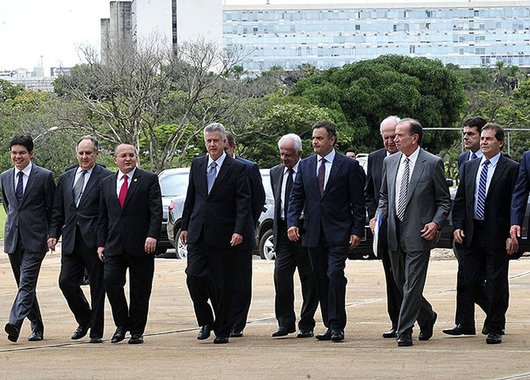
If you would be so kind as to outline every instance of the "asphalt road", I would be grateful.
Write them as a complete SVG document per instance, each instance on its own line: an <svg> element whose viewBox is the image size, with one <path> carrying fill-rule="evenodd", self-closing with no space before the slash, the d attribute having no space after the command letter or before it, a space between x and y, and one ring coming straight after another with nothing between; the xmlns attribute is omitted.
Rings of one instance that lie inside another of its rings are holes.
<svg viewBox="0 0 530 380"><path fill-rule="evenodd" d="M385 302L384 285L381 263L377 261L349 261L347 267L348 286L347 295L348 324L345 331L346 340L342 343L320 342L315 339L297 339L294 334L285 338L273 339L269 336L277 328L274 316L273 262L254 260L254 295L248 324L243 338L233 338L228 345L214 345L211 340L200 342L196 340L196 324L185 282L185 262L173 259L157 259L150 314L144 345L112 344L108 341L115 329L107 303L105 343L97 345L87 343L88 339L73 341L69 338L77 326L57 285L61 257L55 253L45 258L38 286L38 295L45 324L45 339L40 342L28 342L29 322L25 322L18 344L10 343L0 331L0 379L125 379L129 378L220 379L413 379L530 379L530 259L526 258L512 263L510 271L511 304L507 317L506 334L501 345L486 345L484 336L450 337L441 333L441 328L452 327L454 318L456 261L444 253L431 260L425 294L439 314L433 338L427 342L417 341L418 328L414 332L414 346L398 348L394 339L382 339L381 333L389 328ZM6 255L0 255L0 324L5 325L16 289ZM481 330L484 314L477 310L477 330ZM318 313L317 333L324 330Z"/></svg>

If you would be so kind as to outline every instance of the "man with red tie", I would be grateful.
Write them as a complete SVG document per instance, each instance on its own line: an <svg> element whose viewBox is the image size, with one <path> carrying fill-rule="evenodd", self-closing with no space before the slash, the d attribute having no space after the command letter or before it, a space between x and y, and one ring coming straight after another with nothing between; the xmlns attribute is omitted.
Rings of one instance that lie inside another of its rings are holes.
<svg viewBox="0 0 530 380"><path fill-rule="evenodd" d="M111 340L113 344L123 340L128 330L131 334L128 344L142 344L146 324L154 270L154 254L161 225L162 215L161 195L158 177L154 174L137 168L137 153L135 147L129 144L121 144L116 147L114 159L119 169L116 175L106 177L102 183L97 242L99 258L104 262L104 281L114 320L117 328ZM127 302L124 291L127 270L129 268L130 306Z"/></svg>

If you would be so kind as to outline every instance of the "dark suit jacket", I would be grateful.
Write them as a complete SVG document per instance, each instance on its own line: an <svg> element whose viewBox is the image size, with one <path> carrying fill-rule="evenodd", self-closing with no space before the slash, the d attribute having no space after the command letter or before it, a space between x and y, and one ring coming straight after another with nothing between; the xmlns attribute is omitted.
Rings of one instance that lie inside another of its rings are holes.
<svg viewBox="0 0 530 380"><path fill-rule="evenodd" d="M509 237L510 223L510 219L511 195L517 178L518 164L505 156L501 155L497 164L486 195L486 199L484 219L486 235L488 240L486 243L489 246L501 249L505 246L505 240ZM465 232L464 245L466 248L470 248L473 239L474 213L474 200L477 175L481 161L477 159L465 163L463 167L462 176L457 192L454 203L452 220L454 229L461 229Z"/></svg>
<svg viewBox="0 0 530 380"><path fill-rule="evenodd" d="M105 256L119 255L125 252L130 255L140 256L145 254L145 241L147 237L158 239L162 220L162 212L161 193L158 178L155 174L136 168L133 178L130 182L123 209L119 204L116 187L117 173L106 177L102 180L101 185L97 241L97 247L105 247Z"/></svg>
<svg viewBox="0 0 530 380"><path fill-rule="evenodd" d="M364 188L364 177L357 161L336 152L327 184L323 195L321 197L316 175L317 159L316 154L300 161L290 197L288 209L288 227L296 226L303 210L305 232L302 236L302 245L306 247L318 247L321 232L325 235L327 242L331 245L343 245L349 243L351 235L364 236L365 215Z"/></svg>
<svg viewBox="0 0 530 380"><path fill-rule="evenodd" d="M112 175L113 173L99 165L95 165L83 192L78 207L74 204L73 188L76 174L76 170L70 170L62 174L59 178L55 195L49 236L58 239L62 234L62 243L61 250L62 254L68 255L73 253L75 248L76 234L77 227L78 225L84 242L89 248L97 249L97 243L96 239L98 223L98 214L100 201L101 183L106 176Z"/></svg>
<svg viewBox="0 0 530 380"><path fill-rule="evenodd" d="M181 230L188 232L188 243L196 243L202 235L206 244L210 246L229 248L233 232L244 236L251 218L250 203L250 193L249 178L245 164L228 156L226 156L209 195L207 188L207 174L208 154L192 161L186 198L183 209ZM241 247L252 248L254 238L249 242L244 237Z"/></svg>
<svg viewBox="0 0 530 380"><path fill-rule="evenodd" d="M378 205L380 196L380 192L382 180L383 162L387 155L387 151L383 148L369 154L366 178L365 191L365 195L366 207L369 219L372 219L375 215Z"/></svg>
<svg viewBox="0 0 530 380"><path fill-rule="evenodd" d="M525 151L521 160L518 176L512 196L511 213L511 225L518 225L522 227L524 222L524 217L527 205L528 197L530 190L530 151Z"/></svg>
<svg viewBox="0 0 530 380"><path fill-rule="evenodd" d="M33 164L24 193L23 202L19 205L15 195L14 172L15 168L8 169L1 174L0 179L2 190L3 206L7 214L7 219L5 224L4 249L5 253L11 253L15 252L18 242L19 237L22 239L24 247L27 252L41 253L48 251L47 244L49 224L51 217L55 189L55 185L52 172L48 170Z"/></svg>
<svg viewBox="0 0 530 380"><path fill-rule="evenodd" d="M381 197L376 215L387 220L387 228L388 246L390 251L396 251L400 248L405 251L412 252L428 251L434 247L437 239L429 240L423 239L420 232L424 225L431 222L435 222L441 227L446 219L451 207L451 201L447 183L445 178L442 159L420 148L416 162L410 178L404 219L400 227L401 236L399 242L397 237L398 229L395 203L397 195L395 194L396 180L402 153L397 153L385 158L383 166L383 181L381 187Z"/></svg>

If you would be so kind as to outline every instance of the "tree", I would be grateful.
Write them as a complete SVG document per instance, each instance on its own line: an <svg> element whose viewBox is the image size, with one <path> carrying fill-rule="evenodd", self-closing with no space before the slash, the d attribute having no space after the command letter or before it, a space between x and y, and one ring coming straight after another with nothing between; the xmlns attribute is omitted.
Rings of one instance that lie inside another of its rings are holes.
<svg viewBox="0 0 530 380"><path fill-rule="evenodd" d="M140 46L120 45L106 56L105 64L100 63L99 58L93 50L86 48L84 54L87 63L76 68L70 77L62 77L56 88L66 104L59 118L71 127L92 133L111 146L127 141L135 145L151 170L158 172L170 166L178 166L189 161L188 150L195 142L203 127L210 122L228 117L239 104L240 93L238 89L239 81L231 80L228 74L237 61L237 56L223 55L214 44L201 42L183 44L174 51L151 40Z"/></svg>
<svg viewBox="0 0 530 380"><path fill-rule="evenodd" d="M341 68L333 68L298 81L290 95L306 97L314 104L334 110L344 115L344 122L339 122L338 129L349 127L352 132L350 143L371 150L380 146L379 122L389 115L417 118L425 128L442 127L456 127L461 122L461 114L465 101L465 94L456 75L439 61L422 58L415 58L393 55L387 55L374 59L346 65ZM445 132L432 134L426 133L423 145L430 150L435 152L450 145L455 137L455 133Z"/></svg>

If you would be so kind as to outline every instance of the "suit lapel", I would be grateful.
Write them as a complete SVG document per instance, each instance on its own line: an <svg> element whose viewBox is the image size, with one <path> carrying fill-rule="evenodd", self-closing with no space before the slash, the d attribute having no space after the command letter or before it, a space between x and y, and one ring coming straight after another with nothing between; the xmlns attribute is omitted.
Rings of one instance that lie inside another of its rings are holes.
<svg viewBox="0 0 530 380"><path fill-rule="evenodd" d="M466 190L467 188L466 197L468 200L472 200L472 207L474 210L475 195L476 179L480 165L481 159L473 160L469 165L469 169L466 175Z"/></svg>
<svg viewBox="0 0 530 380"><path fill-rule="evenodd" d="M131 179L129 185L128 183L128 187L123 209L125 209L130 201L130 200L134 195L142 176L141 170L137 167L134 172L133 178Z"/></svg>
<svg viewBox="0 0 530 380"><path fill-rule="evenodd" d="M408 204L415 190L419 180L422 176L425 168L425 163L426 159L421 147L410 179L409 186L409 190L407 194L406 206Z"/></svg>
<svg viewBox="0 0 530 380"><path fill-rule="evenodd" d="M313 157L308 158L308 164L311 175L309 175L310 181L310 187L311 185L314 189L315 194L320 194L320 188L319 190L318 180L316 172L318 157L318 155L314 155Z"/></svg>
<svg viewBox="0 0 530 380"><path fill-rule="evenodd" d="M222 182L223 179L229 169L231 165L233 160L230 156L226 155L226 156L220 169L215 180L209 195L215 192L216 188L217 188L219 183ZM205 179L206 177L206 170L204 171L205 175ZM207 184L206 187L207 189Z"/></svg>
<svg viewBox="0 0 530 380"><path fill-rule="evenodd" d="M32 162L32 166L24 192L21 204L18 206L21 206L24 202L34 185L39 171L38 167L34 164Z"/></svg>
<svg viewBox="0 0 530 380"><path fill-rule="evenodd" d="M337 175L338 171L340 170L340 166L341 166L343 162L340 155L336 152L335 153L335 157L333 161L330 174L323 193L322 196L323 197L326 195L331 184L333 184Z"/></svg>
<svg viewBox="0 0 530 380"><path fill-rule="evenodd" d="M284 170L285 170L283 166L280 166L272 173L275 186L273 190L275 198L275 201L276 215L280 215L281 209L282 194L281 193L283 181L283 176Z"/></svg>
<svg viewBox="0 0 530 380"><path fill-rule="evenodd" d="M79 203L80 205L86 198L87 194L89 194L90 190L94 185L95 181L96 182L100 172L100 170L97 170L97 165L95 165L90 176L88 181L85 186L84 190L82 193ZM75 175L74 178L75 180ZM73 182L72 185L73 187Z"/></svg>
<svg viewBox="0 0 530 380"><path fill-rule="evenodd" d="M502 156L502 153L498 161L494 172L485 198L489 198L490 194L500 178L502 177L504 172L506 168L506 158Z"/></svg>
<svg viewBox="0 0 530 380"><path fill-rule="evenodd" d="M396 194L395 195L396 187L396 181L399 168L400 161L403 153L399 152L392 156L392 158L387 161L387 174L389 187L387 184L388 202L392 210L395 210L395 206Z"/></svg>

